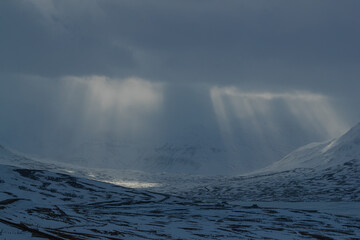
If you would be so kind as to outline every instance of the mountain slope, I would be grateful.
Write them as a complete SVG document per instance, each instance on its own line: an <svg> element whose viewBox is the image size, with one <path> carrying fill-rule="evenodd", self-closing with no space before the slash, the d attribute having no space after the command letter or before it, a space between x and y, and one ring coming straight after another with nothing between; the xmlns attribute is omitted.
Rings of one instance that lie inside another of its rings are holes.
<svg viewBox="0 0 360 240"><path fill-rule="evenodd" d="M360 193L360 161L354 158L358 152L358 125L342 137L326 144L318 144L304 149L307 154L299 155L307 157L304 161L300 159L300 168L283 171L264 172L256 174L236 177L157 174L118 170L84 168L58 163L35 160L0 146L0 183L0 238L9 239L38 239L42 238L55 239L190 239L240 239L244 238L257 239L299 239L303 238L336 239L355 238L360 235L358 215L339 216L317 210L316 206L310 208L286 208L281 205L269 207L256 201L283 201L287 202L302 201L311 206L309 202L348 201L350 209L359 209ZM117 186L107 183L76 177L80 176L123 184L125 179L139 179L150 184L145 185L148 191ZM315 168L305 167L309 161ZM322 159L315 158L320 155Z"/></svg>
<svg viewBox="0 0 360 240"><path fill-rule="evenodd" d="M341 137L333 140L321 143L313 143L300 148L279 161L265 168L247 175L236 177L220 178L215 181L208 181L203 184L183 192L185 196L217 198L225 200L254 201L299 201L303 202L312 201L333 201L360 202L360 125L359 123Z"/></svg>
<svg viewBox="0 0 360 240"><path fill-rule="evenodd" d="M360 123L359 123L342 136L338 138L328 141L320 143L312 143L300 148L289 154L279 161L276 162L260 171L281 171L293 169L298 168L325 168L345 163L352 160L356 159L360 159Z"/></svg>
<svg viewBox="0 0 360 240"><path fill-rule="evenodd" d="M203 181L196 186L185 191L176 191L186 197L191 196L194 198L214 198L226 201L254 201L271 202L275 201L290 202L360 202L360 160L352 160L341 164L323 169L301 168L285 171L258 174L249 176L244 176L224 178L219 178L216 180Z"/></svg>
<svg viewBox="0 0 360 240"><path fill-rule="evenodd" d="M235 177L215 176L203 176L178 174L152 173L137 171L109 169L91 168L80 167L52 162L41 162L15 153L5 148L0 148L0 163L34 170L38 169L54 171L65 174L70 173L75 176L98 180L113 183L123 186L147 189L153 191L169 194L174 194L188 198L209 199L220 199L228 201L238 200L241 201L349 201L356 202L360 201L360 174L360 160L354 159L328 167L316 168L298 168L284 171L260 172L256 174Z"/></svg>

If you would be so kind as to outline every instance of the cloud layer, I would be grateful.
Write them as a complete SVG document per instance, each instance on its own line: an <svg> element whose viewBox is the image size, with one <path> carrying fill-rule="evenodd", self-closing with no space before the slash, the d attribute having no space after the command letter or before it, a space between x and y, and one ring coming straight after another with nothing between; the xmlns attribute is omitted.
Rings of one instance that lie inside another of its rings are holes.
<svg viewBox="0 0 360 240"><path fill-rule="evenodd" d="M50 1L2 1L0 10L1 48L0 64L2 72L55 76L76 75L100 75L121 77L136 76L156 81L221 82L258 87L284 87L326 89L333 88L341 82L358 85L360 49L359 51L360 34L358 28L360 21L357 15L360 5L359 1L347 1L341 4L336 1L319 1L315 3L310 1L288 2L248 1L244 2L232 1L223 2L219 1L158 1L154 2L142 1Z"/></svg>
<svg viewBox="0 0 360 240"><path fill-rule="evenodd" d="M345 2L331 1L218 1L168 1L66 0L62 1L42 0L3 0L0 4L0 141L21 150L38 152L50 143L69 145L81 142L85 139L119 137L130 139L150 139L154 142L202 142L229 145L246 145L250 153L254 145L245 142L262 142L267 153L279 151L278 156L308 141L320 140L337 135L360 119L360 96L357 91L360 87L360 43L359 19L360 1L350 0ZM245 155L257 159L263 156ZM278 147L290 142L292 146Z"/></svg>

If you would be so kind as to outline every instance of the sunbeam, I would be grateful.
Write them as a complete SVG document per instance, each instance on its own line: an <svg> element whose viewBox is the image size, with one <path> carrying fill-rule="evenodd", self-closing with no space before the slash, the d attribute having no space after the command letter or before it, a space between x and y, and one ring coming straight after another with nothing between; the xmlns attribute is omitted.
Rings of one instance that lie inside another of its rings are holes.
<svg viewBox="0 0 360 240"><path fill-rule="evenodd" d="M133 132L144 131L144 127L147 123L144 119L145 115L150 115L155 112L160 110L163 101L162 92L162 85L159 83L152 83L139 78L130 78L122 80L116 80L98 76L81 78L79 77L68 77L64 78L67 89L66 93L70 92L72 94L67 96L69 100L69 105L73 103L73 99L79 97L79 93L84 92L82 102L84 105L84 121L92 121L93 127L103 129L109 126L118 125L115 129L128 130Z"/></svg>
<svg viewBox="0 0 360 240"><path fill-rule="evenodd" d="M57 136L51 138L55 141L59 141L63 135L67 140L61 143L70 152L66 153L59 151L56 157L68 161L72 159L91 165L98 165L105 164L109 166L128 167L135 163L137 151L131 144L135 142L139 144L144 141L155 141L157 135L155 134L158 130L154 120L162 109L163 99L162 91L163 87L161 83L153 83L140 78L112 79L100 76L92 76L90 77L66 77L61 80L63 88L58 111L56 127L52 134ZM47 148L53 148L54 142L49 140L49 146L45 147L53 156L54 149ZM67 129L66 134L63 129Z"/></svg>
<svg viewBox="0 0 360 240"><path fill-rule="evenodd" d="M235 87L211 87L210 94L215 114L217 118L222 137L232 160L233 165L243 169L254 169L268 164L273 161L281 158L285 154L291 151L292 146L304 144L308 141L323 140L338 136L349 128L346 122L339 116L331 105L329 98L323 95L306 92L292 92L282 93L260 92L244 92ZM256 146L262 150L251 149Z"/></svg>

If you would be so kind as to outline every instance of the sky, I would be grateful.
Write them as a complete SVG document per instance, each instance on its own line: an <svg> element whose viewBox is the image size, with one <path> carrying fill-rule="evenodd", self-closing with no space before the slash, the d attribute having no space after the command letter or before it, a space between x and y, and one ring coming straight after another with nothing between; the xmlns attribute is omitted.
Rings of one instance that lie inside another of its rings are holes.
<svg viewBox="0 0 360 240"><path fill-rule="evenodd" d="M274 161L295 148L313 141L319 141L338 136L360 120L360 80L360 32L360 1L227 1L211 0L179 1L159 0L155 1L81 0L1 0L0 8L0 143L22 151L45 156L58 157L60 153L91 141L104 142L114 139L138 144L159 145L165 142L223 146L227 150L241 147L235 158L240 158L243 165L256 161L249 168L261 167ZM257 147L262 154L254 156Z"/></svg>

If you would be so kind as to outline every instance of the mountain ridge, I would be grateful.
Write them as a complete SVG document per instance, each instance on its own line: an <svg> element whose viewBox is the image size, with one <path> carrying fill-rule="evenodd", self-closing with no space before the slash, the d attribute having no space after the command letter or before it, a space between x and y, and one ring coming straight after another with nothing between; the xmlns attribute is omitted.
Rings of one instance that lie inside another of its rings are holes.
<svg viewBox="0 0 360 240"><path fill-rule="evenodd" d="M279 171L284 171L299 168L319 168L323 169L340 164L343 164L354 159L360 159L360 123L358 123L340 137L328 141L311 143L301 147L290 153L280 160L256 172Z"/></svg>

